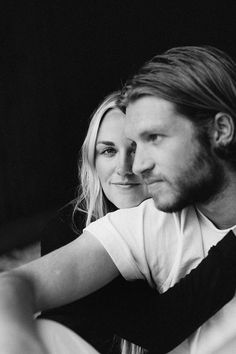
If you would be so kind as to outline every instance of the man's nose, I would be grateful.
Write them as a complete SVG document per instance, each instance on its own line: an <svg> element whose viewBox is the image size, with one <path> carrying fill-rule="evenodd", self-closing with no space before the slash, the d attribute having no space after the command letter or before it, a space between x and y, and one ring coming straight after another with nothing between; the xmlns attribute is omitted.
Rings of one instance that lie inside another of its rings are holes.
<svg viewBox="0 0 236 354"><path fill-rule="evenodd" d="M134 158L133 165L132 169L134 174L138 175L142 177L146 172L152 169L154 165L153 160L147 150L141 147L140 148L136 148L135 156Z"/></svg>

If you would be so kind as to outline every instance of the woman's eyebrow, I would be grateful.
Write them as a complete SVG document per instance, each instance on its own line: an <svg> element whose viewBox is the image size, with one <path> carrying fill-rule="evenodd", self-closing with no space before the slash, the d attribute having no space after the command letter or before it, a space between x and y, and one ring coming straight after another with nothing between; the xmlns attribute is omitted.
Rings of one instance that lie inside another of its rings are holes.
<svg viewBox="0 0 236 354"><path fill-rule="evenodd" d="M102 144L104 145L115 146L114 142L110 141L105 141L101 140L103 141L97 141L97 145Z"/></svg>

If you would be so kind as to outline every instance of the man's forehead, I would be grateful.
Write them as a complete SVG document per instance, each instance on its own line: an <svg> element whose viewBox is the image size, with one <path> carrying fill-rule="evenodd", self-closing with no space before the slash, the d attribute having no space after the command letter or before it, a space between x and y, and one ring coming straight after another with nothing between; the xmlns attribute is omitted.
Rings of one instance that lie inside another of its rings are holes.
<svg viewBox="0 0 236 354"><path fill-rule="evenodd" d="M134 130L134 125L129 117L126 114L124 129L125 134L127 138L132 140L132 133Z"/></svg>
<svg viewBox="0 0 236 354"><path fill-rule="evenodd" d="M147 108L146 105L146 101L143 97L129 103L126 109L125 128L125 135L131 140L136 140L137 136L139 132L145 129L147 120L146 117L149 113Z"/></svg>
<svg viewBox="0 0 236 354"><path fill-rule="evenodd" d="M166 117L173 114L173 104L161 98L156 97L152 96L144 96L139 98L134 101L129 103L126 109L126 122L127 130L134 129L138 127L142 129L148 124L159 124L158 120L162 121Z"/></svg>
<svg viewBox="0 0 236 354"><path fill-rule="evenodd" d="M128 138L132 140L136 140L139 137L152 132L156 132L156 133L165 131L169 133L179 129L179 128L190 124L190 120L186 119L186 117L176 111L175 105L171 102L161 98L152 96L144 96L128 104L126 111L125 126L125 133Z"/></svg>
<svg viewBox="0 0 236 354"><path fill-rule="evenodd" d="M144 112L148 110L149 111L157 110L160 111L171 111L171 112L175 111L175 106L172 102L165 99L161 97L156 96L146 95L147 96L142 96L129 103L126 108L126 114L131 114L131 116L134 112L136 113L141 111Z"/></svg>

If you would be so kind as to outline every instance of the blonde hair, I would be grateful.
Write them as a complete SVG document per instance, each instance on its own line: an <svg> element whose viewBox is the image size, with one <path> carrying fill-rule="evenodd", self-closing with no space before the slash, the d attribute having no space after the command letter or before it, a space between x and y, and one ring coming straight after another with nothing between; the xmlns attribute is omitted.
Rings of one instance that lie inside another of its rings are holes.
<svg viewBox="0 0 236 354"><path fill-rule="evenodd" d="M96 151L96 143L99 129L105 115L111 110L117 108L117 104L116 103L120 93L119 91L118 91L111 94L105 98L92 115L87 134L81 149L81 157L78 170L79 179L80 183L76 200L74 202L73 223L76 211L83 211L86 215L86 226L93 221L98 219L105 215L107 212L111 211L111 204L107 199L103 192L98 176L95 165Z"/></svg>

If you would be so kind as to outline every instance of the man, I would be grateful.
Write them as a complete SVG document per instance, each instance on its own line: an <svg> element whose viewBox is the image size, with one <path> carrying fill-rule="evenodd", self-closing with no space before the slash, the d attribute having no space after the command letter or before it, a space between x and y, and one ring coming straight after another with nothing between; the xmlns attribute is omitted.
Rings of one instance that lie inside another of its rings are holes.
<svg viewBox="0 0 236 354"><path fill-rule="evenodd" d="M210 247L222 239L236 225L236 212L234 205L236 194L235 145L235 119L236 89L235 64L224 53L212 48L185 47L173 49L155 58L142 69L128 84L120 103L121 107L126 108L127 117L126 132L136 148L133 168L145 181L153 198L146 201L136 208L118 210L89 225L82 236L61 249L57 250L46 256L1 276L0 281L0 324L1 332L0 341L1 353L46 353L32 317L32 313L68 303L95 291L105 285L121 273L127 280L138 279L146 279L150 285L164 291L198 264L206 255ZM173 350L172 353L231 354L236 351L236 302L235 298L221 310L186 341ZM61 344L62 334L56 337L57 342L56 353L65 352ZM55 349L55 331L49 338L49 344ZM170 333L173 329L173 324L168 322ZM28 351L19 349L26 345ZM50 334L47 327L45 332Z"/></svg>
<svg viewBox="0 0 236 354"><path fill-rule="evenodd" d="M135 210L118 211L87 227L87 231L91 233L100 240L121 273L127 279L146 278L151 285L164 291L198 264L207 253L210 247L218 242L229 230L235 228L236 222L236 65L226 54L214 48L208 47L184 47L172 49L161 55L155 57L142 68L126 86L119 105L126 110L126 133L136 148L133 171L142 176L153 199L145 202ZM236 351L236 300L235 298L204 325L190 338L170 353L198 353L231 354Z"/></svg>

